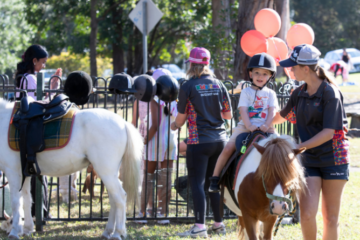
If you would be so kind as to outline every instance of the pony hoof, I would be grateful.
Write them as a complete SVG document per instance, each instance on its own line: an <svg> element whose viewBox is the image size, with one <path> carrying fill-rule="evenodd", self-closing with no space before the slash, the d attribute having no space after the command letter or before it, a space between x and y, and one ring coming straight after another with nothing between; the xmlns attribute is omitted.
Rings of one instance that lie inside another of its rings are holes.
<svg viewBox="0 0 360 240"><path fill-rule="evenodd" d="M9 235L8 238L11 239L20 239L18 236L14 235Z"/></svg>
<svg viewBox="0 0 360 240"><path fill-rule="evenodd" d="M100 239L102 240L106 240L110 239L110 236L106 236L103 234Z"/></svg>
<svg viewBox="0 0 360 240"><path fill-rule="evenodd" d="M24 236L31 236L33 232L34 231L26 231L28 232L24 232L23 235Z"/></svg>
<svg viewBox="0 0 360 240"><path fill-rule="evenodd" d="M111 237L110 240L122 240L122 238L120 237ZM124 237L124 239L125 239L125 238Z"/></svg>

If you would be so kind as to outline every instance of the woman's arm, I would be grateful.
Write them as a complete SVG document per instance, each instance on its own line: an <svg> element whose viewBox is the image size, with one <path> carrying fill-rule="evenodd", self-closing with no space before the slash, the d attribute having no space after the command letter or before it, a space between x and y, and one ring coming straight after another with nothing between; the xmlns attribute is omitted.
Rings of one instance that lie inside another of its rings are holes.
<svg viewBox="0 0 360 240"><path fill-rule="evenodd" d="M281 116L280 113L281 112L276 112L275 116L272 121L272 124L281 124L285 122L287 120Z"/></svg>
<svg viewBox="0 0 360 240"><path fill-rule="evenodd" d="M174 122L171 123L171 130L175 130L181 127L185 124L187 118L187 114L178 113L178 114Z"/></svg>
<svg viewBox="0 0 360 240"><path fill-rule="evenodd" d="M221 112L221 116L223 119L227 119L228 120L232 119L232 115L233 117L232 112L233 111L228 111L226 112Z"/></svg>
<svg viewBox="0 0 360 240"><path fill-rule="evenodd" d="M132 119L132 124L136 127L137 127L136 124L138 119L137 110L137 106L138 100L135 100L133 104L133 108Z"/></svg>
<svg viewBox="0 0 360 240"><path fill-rule="evenodd" d="M154 101L156 100L151 100L150 104L151 118L152 125L151 125L147 135L144 140L144 144L147 144L147 140L151 140L154 136L156 133L158 129L158 117L159 105Z"/></svg>
<svg viewBox="0 0 360 240"><path fill-rule="evenodd" d="M299 144L298 147L299 148L305 147L308 149L310 149L319 146L324 143L332 139L335 131L334 129L325 128L320 132L310 139L306 141Z"/></svg>

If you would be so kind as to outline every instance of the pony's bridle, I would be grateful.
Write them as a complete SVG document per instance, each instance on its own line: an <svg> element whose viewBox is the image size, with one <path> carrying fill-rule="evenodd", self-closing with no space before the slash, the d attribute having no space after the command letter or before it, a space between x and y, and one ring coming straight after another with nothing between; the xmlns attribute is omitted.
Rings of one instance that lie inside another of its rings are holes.
<svg viewBox="0 0 360 240"><path fill-rule="evenodd" d="M264 175L262 175L262 180L264 188L267 198L278 201L283 201L287 203L289 207L289 210L284 213L283 215L287 212L292 212L293 208L293 205L291 200L290 199L291 190L289 190L289 192L287 196L289 196L289 198L285 197L276 196L268 193L265 184L264 179ZM270 213L273 214L272 209L269 205L269 207Z"/></svg>

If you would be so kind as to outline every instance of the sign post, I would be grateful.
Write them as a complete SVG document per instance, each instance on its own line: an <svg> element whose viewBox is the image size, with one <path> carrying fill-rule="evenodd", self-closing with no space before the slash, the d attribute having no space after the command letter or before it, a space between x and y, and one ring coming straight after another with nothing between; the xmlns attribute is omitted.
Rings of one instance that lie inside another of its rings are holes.
<svg viewBox="0 0 360 240"><path fill-rule="evenodd" d="M143 21L143 71L144 75L147 71L148 69L147 62L148 64L147 57L148 53L147 48L147 2L145 1L143 1Z"/></svg>
<svg viewBox="0 0 360 240"><path fill-rule="evenodd" d="M163 14L152 1L153 0L140 0L136 6L131 12L129 15L129 17L134 23L137 28L142 32L143 36L143 73L146 73L148 69L148 65L147 58L148 54L147 49L147 36L149 33L155 26L159 21L163 15Z"/></svg>

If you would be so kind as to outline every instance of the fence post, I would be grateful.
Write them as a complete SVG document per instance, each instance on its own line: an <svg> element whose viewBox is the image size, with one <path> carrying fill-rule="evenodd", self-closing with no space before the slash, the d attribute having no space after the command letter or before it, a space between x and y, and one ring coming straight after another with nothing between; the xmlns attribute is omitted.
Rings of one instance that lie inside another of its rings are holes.
<svg viewBox="0 0 360 240"><path fill-rule="evenodd" d="M43 231L43 224L42 226L43 218L43 202L42 187L42 183L36 176L36 190L35 205L36 227L36 231ZM44 90L44 73L38 71L37 76L37 87L36 92L37 100L43 100Z"/></svg>

